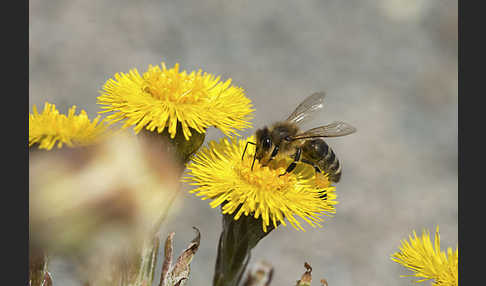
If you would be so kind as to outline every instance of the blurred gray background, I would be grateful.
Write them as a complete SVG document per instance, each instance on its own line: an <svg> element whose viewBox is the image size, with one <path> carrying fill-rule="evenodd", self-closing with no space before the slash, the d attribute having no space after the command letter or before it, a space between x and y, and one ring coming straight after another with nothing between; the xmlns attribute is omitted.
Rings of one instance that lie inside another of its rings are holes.
<svg viewBox="0 0 486 286"><path fill-rule="evenodd" d="M29 47L30 105L43 106L45 101L54 102L63 113L73 104L87 111L91 118L97 115L96 97L104 82L118 72L126 72L133 67L144 73L149 64L156 65L164 60L170 68L177 62L188 71L198 69L233 80L234 84L243 87L256 109L253 129L245 130L242 135L250 135L257 127L285 118L301 100L313 92L323 90L327 92L326 109L307 126L312 127L336 120L343 120L357 127L357 134L328 140L344 166L342 180L337 186L338 202L336 216L326 221L323 230L306 227L307 232L299 232L290 227L281 227L262 240L253 253L251 263L264 258L275 267L273 285L293 285L304 271L304 261L311 262L315 286L323 276L331 286L354 285L412 285L412 279L399 277L410 272L390 260L390 255L398 250L399 242L415 230L440 228L442 247L456 247L458 239L457 172L457 102L458 98L457 61L457 0L387 0L363 1L319 0L299 1L277 0L142 1L30 0ZM191 226L197 226L202 232L201 248L193 260L190 285L211 285L221 221L220 212L186 191L191 188L184 184L184 189L177 201L180 211L174 210L163 232L176 231L176 254L180 252L194 236ZM54 260L51 268L57 285L78 285L69 276L69 269ZM223 136L218 130L209 129L206 141Z"/></svg>

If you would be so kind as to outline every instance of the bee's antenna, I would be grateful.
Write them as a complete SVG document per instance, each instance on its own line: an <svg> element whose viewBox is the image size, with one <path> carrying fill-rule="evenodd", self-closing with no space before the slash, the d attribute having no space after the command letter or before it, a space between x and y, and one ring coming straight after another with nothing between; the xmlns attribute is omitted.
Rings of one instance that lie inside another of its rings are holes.
<svg viewBox="0 0 486 286"><path fill-rule="evenodd" d="M242 155L242 161L243 159L245 154L248 146L248 144L256 145L256 143L251 142L247 142L245 146L244 151Z"/></svg>

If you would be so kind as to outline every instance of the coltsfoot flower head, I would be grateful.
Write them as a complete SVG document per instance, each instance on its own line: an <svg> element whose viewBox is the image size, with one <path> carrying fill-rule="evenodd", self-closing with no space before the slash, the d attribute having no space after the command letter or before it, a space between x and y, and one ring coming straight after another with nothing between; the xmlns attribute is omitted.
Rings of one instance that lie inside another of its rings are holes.
<svg viewBox="0 0 486 286"><path fill-rule="evenodd" d="M175 137L180 122L184 136L188 141L192 134L191 129L199 133L204 133L207 127L214 126L219 129L226 135L237 134L235 130L251 127L249 120L251 119L250 115L253 111L250 100L245 96L242 88L231 85L231 78L222 83L219 78L201 71L188 73L185 71L179 72L179 64L168 70L163 62L162 69L158 66L149 66L148 70L142 75L135 69L130 70L127 74L117 73L105 83L97 102L102 105L103 112L114 112L107 117L112 123L126 119L123 128L133 126L136 133L144 128L150 131L161 133L167 128L171 138Z"/></svg>
<svg viewBox="0 0 486 286"><path fill-rule="evenodd" d="M212 199L210 206L214 208L222 204L222 214L234 214L234 220L238 220L242 215L251 216L257 219L261 217L263 229L265 233L271 222L275 228L279 224L286 225L285 218L297 229L304 230L297 218L301 218L314 227L322 227L323 215L330 215L335 213L334 205L337 204L335 191L335 187L331 186L325 175L316 175L313 168L304 164L299 164L293 172L280 176L291 162L291 158L278 160L264 167L257 161L251 171L253 156L247 151L242 161L242 155L246 143L255 139L251 137L246 139L222 139L218 142L212 141L208 147L203 147L188 166L189 173L185 180L198 187L190 192L205 199Z"/></svg>
<svg viewBox="0 0 486 286"><path fill-rule="evenodd" d="M29 113L29 147L35 144L38 144L39 149L45 149L50 150L57 144L59 149L65 144L71 147L88 145L96 142L107 134L107 125L100 121L100 115L91 122L83 109L78 115L75 116L76 106L72 106L68 111L68 115L60 114L55 105L46 102L42 113L38 113L37 107L33 104L33 113Z"/></svg>
<svg viewBox="0 0 486 286"><path fill-rule="evenodd" d="M414 276L424 278L416 282L421 282L433 279L434 282L430 285L443 286L454 286L458 285L458 248L454 252L451 248L447 248L447 254L440 249L440 244L439 227L437 226L434 245L431 241L429 232L424 230L422 236L418 238L415 230L409 237L410 242L405 240L401 241L400 252L394 253L391 258L394 261L415 272L415 274L406 276Z"/></svg>

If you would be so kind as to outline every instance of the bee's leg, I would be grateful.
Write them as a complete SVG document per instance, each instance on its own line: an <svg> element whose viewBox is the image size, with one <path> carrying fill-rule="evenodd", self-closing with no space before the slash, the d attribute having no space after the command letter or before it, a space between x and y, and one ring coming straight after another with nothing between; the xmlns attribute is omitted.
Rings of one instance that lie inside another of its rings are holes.
<svg viewBox="0 0 486 286"><path fill-rule="evenodd" d="M314 162L306 160L307 159L302 159L301 162L308 164L314 167L314 168L316 172L317 173L321 173L321 170L320 169Z"/></svg>
<svg viewBox="0 0 486 286"><path fill-rule="evenodd" d="M302 159L301 162L308 164L314 167L316 173L321 173L321 171L320 169L314 162L306 160L307 159ZM324 200L327 200L327 194L324 190L320 193L322 194L318 197Z"/></svg>
<svg viewBox="0 0 486 286"><path fill-rule="evenodd" d="M325 192L323 191L321 195L318 197L324 200L327 200L327 192Z"/></svg>
<svg viewBox="0 0 486 286"><path fill-rule="evenodd" d="M256 153L255 151L253 158L252 165L251 166L251 170L253 170L254 165L256 158L257 151Z"/></svg>
<svg viewBox="0 0 486 286"><path fill-rule="evenodd" d="M275 158L279 151L279 145L275 145L275 146L272 152L268 161L264 164L263 165L263 166L267 166L270 162L272 160Z"/></svg>
<svg viewBox="0 0 486 286"><path fill-rule="evenodd" d="M300 159L302 150L301 148L297 148L295 153L294 156L294 161L289 165L284 173L279 175L280 176L282 176L292 171L293 171L297 164L297 163Z"/></svg>
<svg viewBox="0 0 486 286"><path fill-rule="evenodd" d="M244 157L244 155L246 152L248 144L256 145L256 143L252 142L247 142L245 146L245 147L242 157L242 161Z"/></svg>

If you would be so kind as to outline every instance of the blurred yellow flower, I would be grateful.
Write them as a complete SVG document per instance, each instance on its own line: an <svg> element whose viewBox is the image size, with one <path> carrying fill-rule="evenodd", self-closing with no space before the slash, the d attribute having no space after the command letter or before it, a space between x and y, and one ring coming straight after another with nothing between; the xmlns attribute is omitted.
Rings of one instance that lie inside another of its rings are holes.
<svg viewBox="0 0 486 286"><path fill-rule="evenodd" d="M107 126L100 120L100 116L96 117L93 121L90 121L85 111L81 110L80 114L75 115L76 106L72 106L69 110L67 116L59 113L54 104L47 103L46 101L43 112L39 114L35 105L33 105L33 113L29 113L29 147L35 144L41 149L51 150L55 144L60 148L65 144L71 147L88 145L98 141L107 130Z"/></svg>
<svg viewBox="0 0 486 286"><path fill-rule="evenodd" d="M429 232L424 230L421 238L419 238L414 230L412 236L409 236L410 243L405 240L401 241L400 252L394 253L391 258L394 261L415 272L415 274L406 276L414 276L424 278L416 282L422 282L432 279L435 281L430 285L443 286L451 286L458 285L458 248L454 252L451 248L447 248L447 254L440 250L440 244L439 227L437 226L434 245L431 243Z"/></svg>
<svg viewBox="0 0 486 286"><path fill-rule="evenodd" d="M202 197L202 199L214 199L209 205L214 208L222 204L222 214L234 214L234 219L238 220L242 215L248 216L261 217L263 229L266 232L271 220L275 228L280 223L285 226L285 218L289 221L294 228L305 231L296 217L301 218L314 227L322 227L322 214L330 216L335 213L334 205L338 203L336 200L335 187L331 186L325 175L320 174L316 175L314 169L306 164L298 164L294 171L283 176L279 176L291 162L291 158L272 161L271 165L263 167L257 160L252 171L251 168L253 155L247 151L242 161L242 153L247 142L255 139L251 137L246 139L222 139L218 142L213 141L209 143L209 147L202 148L188 166L189 174L183 179L198 187L190 192Z"/></svg>
<svg viewBox="0 0 486 286"><path fill-rule="evenodd" d="M178 63L169 70L162 61L161 68L149 65L148 71L140 75L136 69L132 69L127 74L117 73L105 83L98 99L98 104L102 105L103 112L114 112L107 117L112 123L126 119L123 128L133 126L136 133L140 132L143 128L161 133L167 128L171 138L175 137L179 123L186 140L190 140L191 130L204 134L206 127L214 126L220 129L225 135L236 134L235 129L241 129L251 127L249 121L252 110L251 101L245 96L242 88L231 85L231 79L221 83L219 78L201 71L188 73L184 71L180 72Z"/></svg>

